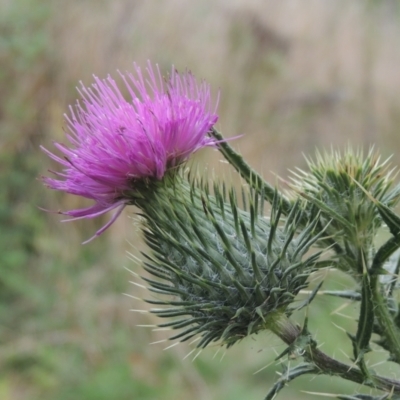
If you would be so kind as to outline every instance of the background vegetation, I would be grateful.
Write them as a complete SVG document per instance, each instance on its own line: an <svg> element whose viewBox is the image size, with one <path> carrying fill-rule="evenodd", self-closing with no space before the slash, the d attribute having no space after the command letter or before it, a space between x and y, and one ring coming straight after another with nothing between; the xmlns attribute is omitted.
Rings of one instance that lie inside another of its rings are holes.
<svg viewBox="0 0 400 400"><path fill-rule="evenodd" d="M163 351L170 343L148 344L168 338L168 333L135 326L154 324L154 316L144 313L133 313L130 309L144 310L147 306L121 293L142 297L146 292L128 283L132 276L124 267L141 272L125 252L138 253L142 246L131 218L134 210L129 210L105 235L85 246L80 245L103 221L60 223L57 215L44 213L39 207L52 210L75 208L83 205L82 200L45 190L36 178L52 167L51 162L39 149L40 143L51 149L53 140L63 141L63 114L78 96L75 87L80 80L89 85L94 74L102 77L132 68L133 60L143 66L149 58L167 72L173 63L179 70L190 69L197 76L211 82L215 96L221 91L219 129L227 136L244 135L233 144L267 178L275 180L275 174L285 177L287 169L305 165L302 154L313 154L315 147L342 147L347 144L364 147L374 144L387 156L394 153L393 162L399 163L400 81L400 11L397 0L308 0L206 0L195 2L187 0L136 1L128 0L0 0L0 398L5 400L134 399L261 399L275 377L273 365L256 374L259 369L268 365L282 348L278 340L267 333L244 341L225 354L216 347L206 350L194 360L196 352L186 358L191 346L179 345ZM338 309L340 303L318 299L310 313L319 324L318 335L327 351L344 358L348 348L329 341L329 332L345 339L346 335L333 325L347 324ZM282 394L286 398L310 398L310 394L299 394L297 387L317 392L344 393L344 384L328 378L310 379L306 377ZM198 164L230 177L232 173L223 171L217 152L205 151L198 157ZM321 321L320 309L328 310L329 318ZM352 316L352 305L348 305L345 315Z"/></svg>

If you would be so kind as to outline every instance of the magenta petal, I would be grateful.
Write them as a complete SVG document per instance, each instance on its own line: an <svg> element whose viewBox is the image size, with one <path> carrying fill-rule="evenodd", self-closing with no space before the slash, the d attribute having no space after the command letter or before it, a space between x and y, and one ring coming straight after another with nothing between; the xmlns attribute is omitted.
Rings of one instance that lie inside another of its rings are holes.
<svg viewBox="0 0 400 400"><path fill-rule="evenodd" d="M120 206L125 207L125 201L120 201L111 205L110 207L106 208L101 207L98 203L90 207L62 212L63 215L68 215L73 217L66 220L62 220L62 222L66 222L78 220L85 218L94 218L104 214Z"/></svg>
<svg viewBox="0 0 400 400"><path fill-rule="evenodd" d="M86 244L93 240L94 239L99 236L107 229L111 226L122 212L125 207L125 204L124 204L119 207L119 208L115 213L109 222L96 232L94 236L87 240L83 242L82 243L82 244Z"/></svg>

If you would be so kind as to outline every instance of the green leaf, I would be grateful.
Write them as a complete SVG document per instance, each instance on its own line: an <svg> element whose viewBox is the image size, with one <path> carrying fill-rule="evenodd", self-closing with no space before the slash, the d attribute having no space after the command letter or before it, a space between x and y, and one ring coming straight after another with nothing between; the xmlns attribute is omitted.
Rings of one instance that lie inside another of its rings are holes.
<svg viewBox="0 0 400 400"><path fill-rule="evenodd" d="M291 381L300 376L307 374L319 374L319 369L315 365L308 363L302 363L302 364L283 372L280 379L277 381L268 393L264 400L273 400L282 388L283 389L287 384L287 383Z"/></svg>
<svg viewBox="0 0 400 400"><path fill-rule="evenodd" d="M372 275L387 274L387 270L383 269L383 265L387 260L400 246L400 233L394 236L381 246L375 255L370 270L370 274Z"/></svg>
<svg viewBox="0 0 400 400"><path fill-rule="evenodd" d="M325 203L322 201L306 193L302 192L299 194L315 205L320 209L326 213L330 218L340 223L344 229L345 228L348 231L352 231L354 228L353 224L350 223L347 219L343 217Z"/></svg>
<svg viewBox="0 0 400 400"><path fill-rule="evenodd" d="M393 236L399 235L400 231L400 217L395 214L393 210L384 204L379 201L376 200L375 203L382 218L388 227Z"/></svg>
<svg viewBox="0 0 400 400"><path fill-rule="evenodd" d="M308 297L298 305L295 308L287 310L290 312L298 311L307 306L312 302L322 285L323 283L323 281L321 281L312 291Z"/></svg>
<svg viewBox="0 0 400 400"><path fill-rule="evenodd" d="M361 295L361 304L359 320L358 324L356 337L357 345L359 352L365 352L370 351L369 344L371 338L374 318L374 310L373 297L368 272L365 270L363 274L362 282Z"/></svg>

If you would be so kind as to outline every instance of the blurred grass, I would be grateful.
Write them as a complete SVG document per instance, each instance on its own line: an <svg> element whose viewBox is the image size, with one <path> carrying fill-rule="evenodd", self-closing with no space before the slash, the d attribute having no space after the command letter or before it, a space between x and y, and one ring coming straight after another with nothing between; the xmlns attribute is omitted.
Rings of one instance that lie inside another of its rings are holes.
<svg viewBox="0 0 400 400"><path fill-rule="evenodd" d="M0 375L0 398L5 400L88 399L262 399L276 376L274 364L253 376L256 371L270 363L283 346L268 333L247 339L221 357L223 350L213 359L218 348L207 349L192 362L196 352L184 360L191 348L182 344L163 352L168 343L148 344L166 338L167 334L135 326L155 323L153 316L128 310L147 307L123 295L146 296L140 289L129 284L131 276L122 266L141 271L126 257L125 250L137 253L142 246L127 212L106 234L85 246L79 245L104 221L81 221L62 225L56 215L43 213L38 207L55 210L82 207L83 200L46 191L36 179L53 165L38 148L41 143L50 149L52 140L63 141L63 114L75 100L78 80L90 85L93 73L100 76L131 68L133 60L143 65L148 58L167 71L172 63L180 70L191 69L195 75L210 82L216 94L221 91L219 128L228 136L245 135L233 144L268 178L275 180L273 172L284 176L288 168L304 165L302 153L311 154L316 146L377 145L385 156L394 153L394 162L399 162L400 76L398 69L400 62L400 18L397 1L303 1L299 0L263 1L225 0L194 2L187 0L144 2L129 0L0 0ZM346 359L341 350L350 352L345 334L337 329L343 343L329 341L335 324L354 330L355 307L349 303L351 323L333 311L342 304L336 300L318 298L310 312L311 323L326 351ZM324 376L313 380L306 376L296 385L291 385L281 398L311 398L299 392L299 387L314 391L341 393L354 387ZM198 169L207 166L229 177L235 175L220 164L218 154L208 151L197 156ZM343 285L343 278L337 277L332 284Z"/></svg>

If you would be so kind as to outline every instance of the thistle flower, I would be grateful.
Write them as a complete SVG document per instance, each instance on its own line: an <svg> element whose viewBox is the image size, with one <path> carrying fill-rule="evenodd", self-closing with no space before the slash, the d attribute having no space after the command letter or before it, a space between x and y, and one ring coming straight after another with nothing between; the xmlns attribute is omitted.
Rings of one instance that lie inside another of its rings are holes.
<svg viewBox="0 0 400 400"><path fill-rule="evenodd" d="M191 73L179 74L173 69L166 82L161 76L158 66L154 70L149 61L146 78L139 67L135 65L135 74L127 73L121 75L130 99L126 100L115 82L110 76L103 80L95 77L95 83L87 88L82 83L79 92L83 101L70 108L70 116L65 116L67 124L69 146L55 142L55 146L65 157L60 157L41 147L49 156L64 167L63 172L53 172L57 179L46 177L42 179L49 188L62 191L94 200L95 204L89 207L61 212L74 220L84 218L94 218L117 208L116 213L106 225L97 232L95 236L99 235L113 223L127 204L133 204L139 188L143 183L162 180L168 171L174 170L188 159L192 153L206 146L213 146L218 142L207 134L219 118L211 108L209 85L204 82L198 83Z"/></svg>
<svg viewBox="0 0 400 400"><path fill-rule="evenodd" d="M146 242L153 254L144 254L146 261L143 266L155 278L144 278L149 284L149 290L156 293L157 298L145 300L158 307L151 310L154 314L171 320L158 326L182 330L170 339L185 341L197 336L200 340L196 343L198 347L206 347L210 342L218 341L228 347L247 336L265 329L276 332L283 317L293 312L292 304L300 290L308 285L307 280L316 267L319 252L305 257L311 245L319 238L314 231L317 220L298 233L299 202L284 224L280 222L281 205L277 202L273 205L270 222L264 217L262 200L256 195L243 195L250 207L248 211L238 209L235 191L220 190L215 184L214 195L210 195L207 186L183 183L159 191L150 201L143 200L140 206L143 210L144 222L143 231Z"/></svg>

